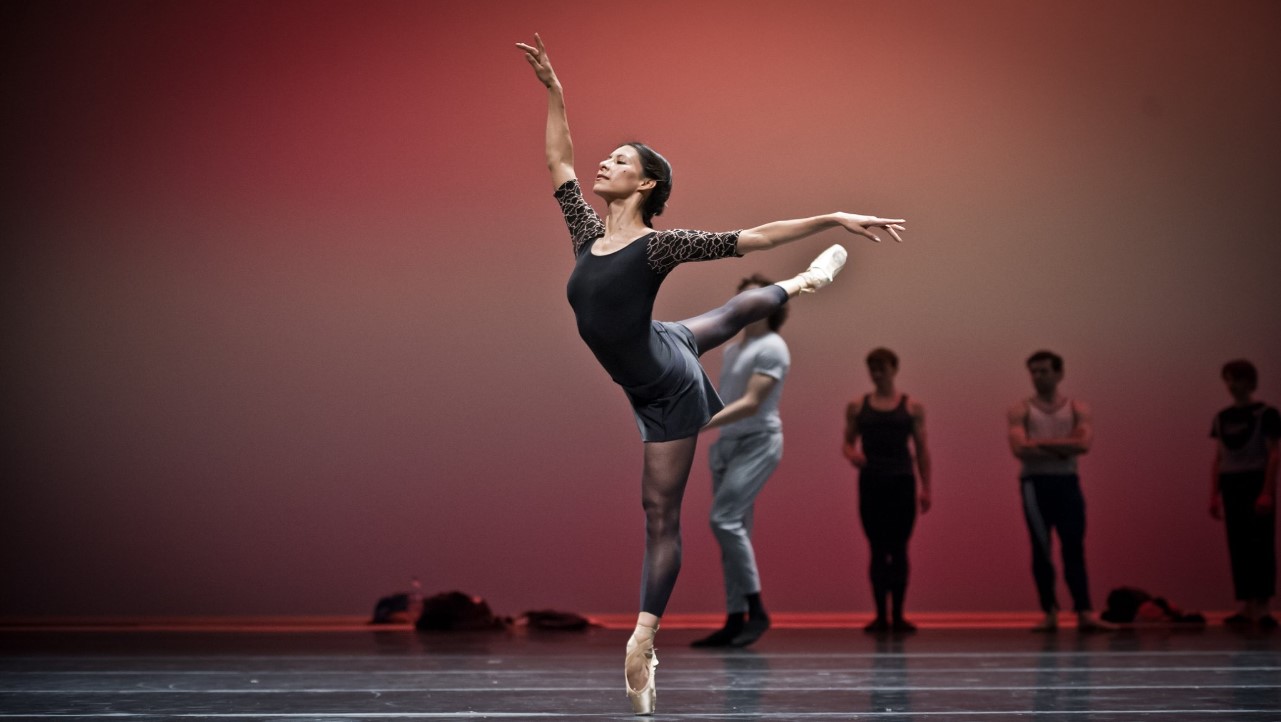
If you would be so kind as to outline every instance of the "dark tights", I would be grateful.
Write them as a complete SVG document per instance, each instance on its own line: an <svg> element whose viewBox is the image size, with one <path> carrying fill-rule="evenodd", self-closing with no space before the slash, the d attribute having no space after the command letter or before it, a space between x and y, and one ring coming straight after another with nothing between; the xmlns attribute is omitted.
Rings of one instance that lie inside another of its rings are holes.
<svg viewBox="0 0 1281 722"><path fill-rule="evenodd" d="M869 572L878 619L887 619L887 611L897 620L903 619L903 604L909 576L908 544L916 518L916 502L915 477L911 474L881 474L864 469L860 474L859 487L859 504L861 520L871 549ZM891 606L887 609L887 600Z"/></svg>
<svg viewBox="0 0 1281 722"><path fill-rule="evenodd" d="M641 610L658 616L663 615L681 566L680 511L684 492L696 450L697 435L669 441L645 443L642 479L642 503L646 517L646 546L641 587ZM787 292L775 284L762 288L748 289L731 298L725 305L694 318L679 322L692 332L700 355L732 338L749 324L768 316L788 300Z"/></svg>

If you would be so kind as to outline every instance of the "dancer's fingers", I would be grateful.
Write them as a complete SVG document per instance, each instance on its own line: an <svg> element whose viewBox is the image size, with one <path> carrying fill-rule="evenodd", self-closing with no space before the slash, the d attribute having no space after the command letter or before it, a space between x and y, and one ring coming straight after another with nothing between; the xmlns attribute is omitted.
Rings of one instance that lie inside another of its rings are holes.
<svg viewBox="0 0 1281 722"><path fill-rule="evenodd" d="M902 230L902 226L898 226L891 224L893 225L886 226L886 230L893 238L897 243L902 243L902 239L899 235L897 231Z"/></svg>
<svg viewBox="0 0 1281 722"><path fill-rule="evenodd" d="M517 42L516 46L527 53L532 54L537 53L537 49L525 43Z"/></svg>

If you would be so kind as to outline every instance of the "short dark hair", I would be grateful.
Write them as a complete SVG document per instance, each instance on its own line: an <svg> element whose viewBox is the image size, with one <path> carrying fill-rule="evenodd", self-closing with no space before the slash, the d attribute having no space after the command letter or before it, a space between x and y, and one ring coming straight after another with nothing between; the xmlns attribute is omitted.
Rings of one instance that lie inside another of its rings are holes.
<svg viewBox="0 0 1281 722"><path fill-rule="evenodd" d="M1064 364L1062 357L1055 353L1047 350L1039 350L1031 355L1026 361L1026 366L1030 368L1032 364L1043 361L1050 361L1052 370L1056 372L1062 372Z"/></svg>
<svg viewBox="0 0 1281 722"><path fill-rule="evenodd" d="M899 368L899 358L894 352L887 348L883 347L878 347L869 352L866 358L866 365L870 368L874 366L888 366L895 369Z"/></svg>
<svg viewBox="0 0 1281 722"><path fill-rule="evenodd" d="M642 207L642 219L645 225L651 227L653 217L661 215L670 196L672 185L672 168L669 162L659 153L643 143L635 141L620 144L634 148L640 157L644 177L655 181L655 185L650 191Z"/></svg>
<svg viewBox="0 0 1281 722"><path fill-rule="evenodd" d="M789 304L784 303L768 316L768 326L771 331L777 332L786 321L789 315ZM743 278L737 287L737 291L741 292L751 286L757 286L764 288L774 284L774 282L758 273L754 273L750 276Z"/></svg>
<svg viewBox="0 0 1281 722"><path fill-rule="evenodd" d="M1243 359L1238 359L1227 362L1222 368L1220 377L1224 380L1240 380L1246 382L1250 387L1251 392L1257 389L1258 377L1258 373L1256 368L1250 361Z"/></svg>

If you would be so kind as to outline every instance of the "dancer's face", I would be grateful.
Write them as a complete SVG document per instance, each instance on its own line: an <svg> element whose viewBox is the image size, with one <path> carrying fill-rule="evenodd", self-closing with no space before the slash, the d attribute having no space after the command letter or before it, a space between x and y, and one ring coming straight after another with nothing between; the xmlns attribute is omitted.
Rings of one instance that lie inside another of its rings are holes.
<svg viewBox="0 0 1281 722"><path fill-rule="evenodd" d="M1034 362L1028 365L1029 372L1034 386L1038 394L1049 395L1054 394L1063 377L1063 371L1054 371L1051 360L1046 359Z"/></svg>
<svg viewBox="0 0 1281 722"><path fill-rule="evenodd" d="M1237 401L1249 401L1256 386L1245 379L1231 376L1225 376L1224 381L1230 395Z"/></svg>
<svg viewBox="0 0 1281 722"><path fill-rule="evenodd" d="M593 191L599 196L607 200L627 197L635 193L651 188L656 184L653 180L645 178L639 154L633 147L624 145L616 149L605 159L600 162L593 186Z"/></svg>
<svg viewBox="0 0 1281 722"><path fill-rule="evenodd" d="M880 362L867 365L869 376L874 385L879 388L891 388L897 373L897 368L889 364Z"/></svg>

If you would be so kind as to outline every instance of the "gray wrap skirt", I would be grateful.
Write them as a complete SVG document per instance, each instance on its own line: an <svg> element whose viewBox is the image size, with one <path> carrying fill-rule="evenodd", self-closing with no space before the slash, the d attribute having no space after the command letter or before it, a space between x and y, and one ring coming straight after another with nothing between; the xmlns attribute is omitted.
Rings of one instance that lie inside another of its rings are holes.
<svg viewBox="0 0 1281 722"><path fill-rule="evenodd" d="M695 435L724 406L713 384L698 361L699 352L692 332L680 323L654 321L651 325L652 332L668 353L663 371L656 380L640 386L622 387L632 406L639 433L644 442L670 441Z"/></svg>

